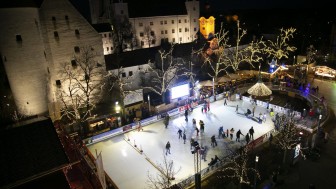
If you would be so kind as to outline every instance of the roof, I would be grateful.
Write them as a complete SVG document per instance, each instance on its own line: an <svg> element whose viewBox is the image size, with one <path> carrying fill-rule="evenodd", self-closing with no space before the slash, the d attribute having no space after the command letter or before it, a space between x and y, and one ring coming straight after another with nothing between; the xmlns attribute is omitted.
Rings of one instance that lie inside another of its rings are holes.
<svg viewBox="0 0 336 189"><path fill-rule="evenodd" d="M16 183L24 183L30 185L37 181L37 180L29 181L35 178L40 174L45 173L53 169L58 168L69 163L52 122L50 118L45 118L43 119L38 119L37 121L27 122L23 125L7 130L3 130L0 134L0 143L2 148L2 152L0 156L0 186L14 186L19 185ZM53 176L47 174L48 177Z"/></svg>
<svg viewBox="0 0 336 189"><path fill-rule="evenodd" d="M187 11L185 5L185 0L159 0L161 1L153 0L125 0L124 2L128 2L129 18L144 17L162 16L177 15L186 15Z"/></svg>
<svg viewBox="0 0 336 189"><path fill-rule="evenodd" d="M95 30L99 33L112 31L111 25L108 23L104 23L100 24L94 24L92 25Z"/></svg>
<svg viewBox="0 0 336 189"><path fill-rule="evenodd" d="M0 8L13 8L28 7L32 7L39 8L41 5L43 1L44 0L4 0L0 1Z"/></svg>
<svg viewBox="0 0 336 189"><path fill-rule="evenodd" d="M155 56L159 49L158 47L151 47L153 48L148 48L136 50L125 52L118 54L117 53L113 54L105 55L105 58L106 70L110 70L117 69L120 67L129 67L139 65L147 64L149 60L153 61L155 60Z"/></svg>

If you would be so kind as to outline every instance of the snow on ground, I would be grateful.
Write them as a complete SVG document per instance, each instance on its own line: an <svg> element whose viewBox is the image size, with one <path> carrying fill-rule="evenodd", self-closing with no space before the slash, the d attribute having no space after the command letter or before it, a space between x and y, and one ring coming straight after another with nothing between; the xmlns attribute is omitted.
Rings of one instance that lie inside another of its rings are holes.
<svg viewBox="0 0 336 189"><path fill-rule="evenodd" d="M181 169L176 176L176 179L173 184L194 175L194 156L191 152L190 147L190 138L192 137L199 141L203 146L207 146L208 150L206 158L209 161L202 161L201 169L206 168L211 158L217 155L221 157L225 156L226 148L237 148L245 143L244 137L241 135L241 143L235 141L236 138L234 133L233 142L229 139L218 139L218 127L223 126L224 130L234 128L236 133L240 129L244 136L253 125L255 132L254 137L255 139L273 129L273 124L266 109L261 107L256 107L255 116L265 112L267 115L267 119L265 123L260 124L250 119L246 118L244 114L249 107L252 111L252 106L249 102L237 101L229 101L227 106L223 106L223 99L210 104L210 112L206 113L202 113L200 107L196 108L193 112L189 114L189 122L184 121L184 113L171 118L168 128L166 129L162 121L157 122L144 127L144 131L131 131L122 135L117 136L95 144L89 145L88 148L95 157L96 152L102 151L104 168L107 173L120 189L143 189L147 186L146 182L148 173L155 175L159 172L150 162L157 165L162 163L167 141L171 142L171 154L167 154L168 160L173 160L175 169ZM202 135L197 137L195 129L192 123L194 117L198 125L199 120L203 120L205 124L205 131ZM187 139L185 145L182 139L178 139L178 127L186 132ZM211 147L210 136L216 135L218 147ZM138 148L143 150L143 154L139 153L134 146L135 143ZM240 109L238 115L235 111L237 103ZM126 139L130 139L129 143Z"/></svg>

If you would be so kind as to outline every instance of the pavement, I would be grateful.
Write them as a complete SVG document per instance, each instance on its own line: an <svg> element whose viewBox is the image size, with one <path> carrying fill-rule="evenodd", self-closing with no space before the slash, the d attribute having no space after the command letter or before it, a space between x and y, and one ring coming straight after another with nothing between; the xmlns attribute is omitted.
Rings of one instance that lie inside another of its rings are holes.
<svg viewBox="0 0 336 189"><path fill-rule="evenodd" d="M209 112L203 114L200 107L196 108L188 116L189 121L185 122L184 112L171 118L168 128L166 129L162 120L144 127L143 131L134 130L98 143L89 145L88 148L95 157L96 152L102 152L103 158L104 169L107 173L120 189L148 188L147 179L148 181L148 174L153 175L157 175L158 171L157 167L163 164L164 156L169 160L173 160L175 171L179 170L175 177L176 178L171 184L175 184L195 174L194 165L194 155L192 155L189 142L191 138L196 139L202 146L206 146L207 150L206 157L207 161L201 161L201 169L207 168L210 159L216 155L220 158L226 156L227 149L236 149L245 144L244 139L237 143L235 134L233 140L226 138L218 138L218 130L220 126L224 126L224 131L233 128L236 132L240 129L245 136L253 125L255 132L254 137L255 139L273 129L274 125L266 108L257 106L255 112L255 116L265 112L267 115L266 122L260 124L252 119L247 118L244 114L248 108L252 110L252 104L243 100L231 101L227 101L228 105L224 106L223 98L211 103ZM192 118L196 119L196 125L199 129L199 120L203 120L205 124L205 131L198 136L196 135L195 127L192 123ZM179 128L186 132L187 139L185 145L183 139L178 137L178 130ZM168 141L171 143L171 154L165 155L165 146ZM216 136L218 146L211 148L211 136ZM314 123L308 121L308 128ZM235 112L237 104L239 108L238 113Z"/></svg>

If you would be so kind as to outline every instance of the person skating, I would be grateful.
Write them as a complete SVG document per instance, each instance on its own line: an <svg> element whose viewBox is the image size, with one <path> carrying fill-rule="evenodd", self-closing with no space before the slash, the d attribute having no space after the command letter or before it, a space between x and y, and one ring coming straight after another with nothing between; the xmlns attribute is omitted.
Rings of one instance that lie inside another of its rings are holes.
<svg viewBox="0 0 336 189"><path fill-rule="evenodd" d="M238 113L238 105L237 103L235 112Z"/></svg>
<svg viewBox="0 0 336 189"><path fill-rule="evenodd" d="M240 135L244 136L239 129L236 134L236 141L239 142L240 142Z"/></svg>
<svg viewBox="0 0 336 189"><path fill-rule="evenodd" d="M170 117L170 116L169 117L168 113L164 119L164 123L166 129L169 123Z"/></svg>
<svg viewBox="0 0 336 189"><path fill-rule="evenodd" d="M200 119L199 126L200 124L200 129L201 133L204 133L204 122L201 120Z"/></svg>
<svg viewBox="0 0 336 189"><path fill-rule="evenodd" d="M183 135L184 145L186 142L186 135L184 131Z"/></svg>
<svg viewBox="0 0 336 189"><path fill-rule="evenodd" d="M230 139L233 140L234 128L231 128L230 133Z"/></svg>
<svg viewBox="0 0 336 189"><path fill-rule="evenodd" d="M169 152L170 155L170 148L171 146L169 140L166 145L166 156Z"/></svg>
<svg viewBox="0 0 336 189"><path fill-rule="evenodd" d="M199 130L197 126L195 129L196 131L196 135L199 136Z"/></svg>
<svg viewBox="0 0 336 189"><path fill-rule="evenodd" d="M185 109L185 115L184 113L185 117L185 121L188 121L188 109Z"/></svg>
<svg viewBox="0 0 336 189"><path fill-rule="evenodd" d="M227 100L228 99L224 98L224 106L227 105Z"/></svg>
<svg viewBox="0 0 336 189"><path fill-rule="evenodd" d="M253 133L254 135L254 130L253 126L249 129L250 139L253 140L254 140Z"/></svg>
<svg viewBox="0 0 336 189"><path fill-rule="evenodd" d="M219 137L220 139L223 134L223 126L220 126L218 132L218 139Z"/></svg>
<svg viewBox="0 0 336 189"><path fill-rule="evenodd" d="M213 147L217 146L217 142L214 134L211 138L211 146Z"/></svg>
<svg viewBox="0 0 336 189"><path fill-rule="evenodd" d="M184 137L182 135L182 130L180 128L177 133L178 133L179 137L179 139Z"/></svg>
<svg viewBox="0 0 336 189"><path fill-rule="evenodd" d="M249 133L248 132L245 136L246 143L247 145L250 141Z"/></svg>

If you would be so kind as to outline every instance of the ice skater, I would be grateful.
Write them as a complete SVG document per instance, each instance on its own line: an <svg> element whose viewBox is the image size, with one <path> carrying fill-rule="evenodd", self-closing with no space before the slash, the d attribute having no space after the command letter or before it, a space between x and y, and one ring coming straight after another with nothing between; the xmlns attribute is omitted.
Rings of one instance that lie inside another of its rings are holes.
<svg viewBox="0 0 336 189"><path fill-rule="evenodd" d="M236 134L236 141L239 142L240 142L240 135L245 136L241 133L240 129L239 129Z"/></svg>
<svg viewBox="0 0 336 189"><path fill-rule="evenodd" d="M182 130L180 128L177 133L178 133L179 137L179 139L184 137L182 135Z"/></svg>
<svg viewBox="0 0 336 189"><path fill-rule="evenodd" d="M169 140L166 145L166 156L169 152L170 155L170 148L171 146Z"/></svg>

